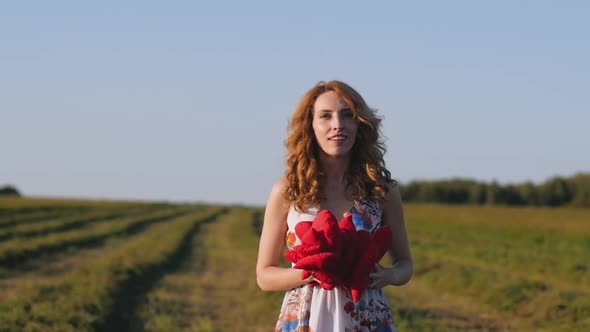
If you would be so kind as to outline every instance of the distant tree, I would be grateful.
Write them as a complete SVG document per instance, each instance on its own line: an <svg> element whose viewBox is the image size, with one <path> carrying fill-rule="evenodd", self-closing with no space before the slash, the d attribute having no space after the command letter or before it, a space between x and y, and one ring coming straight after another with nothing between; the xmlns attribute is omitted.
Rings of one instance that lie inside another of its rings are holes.
<svg viewBox="0 0 590 332"><path fill-rule="evenodd" d="M500 195L500 189L499 185L496 180L493 180L491 184L489 184L486 188L486 205L492 205L500 203L499 201Z"/></svg>
<svg viewBox="0 0 590 332"><path fill-rule="evenodd" d="M471 204L476 204L481 205L485 203L486 201L486 197L487 187L485 184L481 183L474 183L471 187L469 191L469 197L468 202Z"/></svg>
<svg viewBox="0 0 590 332"><path fill-rule="evenodd" d="M400 185L405 202L428 202L448 204L463 204L496 205L500 204L507 205L559 206L569 205L579 207L590 207L590 173L580 173L571 178L559 177L551 178L537 186L529 181L517 184L500 185L495 179L491 183L479 182L471 179L455 178L433 181L413 181L406 185Z"/></svg>
<svg viewBox="0 0 590 332"><path fill-rule="evenodd" d="M579 173L572 177L569 181L571 187L573 192L572 203L571 201L572 206L579 207L590 207L590 173Z"/></svg>
<svg viewBox="0 0 590 332"><path fill-rule="evenodd" d="M502 199L503 203L510 205L526 205L526 202L522 196L521 196L517 186L513 185L507 185L501 189L502 195Z"/></svg>
<svg viewBox="0 0 590 332"><path fill-rule="evenodd" d="M517 190L524 201L526 205L540 205L540 202L538 190L532 182L528 181L524 183L517 186Z"/></svg>
<svg viewBox="0 0 590 332"><path fill-rule="evenodd" d="M442 202L440 190L436 186L435 182L428 181L421 184L420 189L418 193L417 200L420 202Z"/></svg>
<svg viewBox="0 0 590 332"><path fill-rule="evenodd" d="M21 195L17 189L16 188L16 187L10 185L6 185L2 187L0 187L0 196L16 196L20 197Z"/></svg>
<svg viewBox="0 0 590 332"><path fill-rule="evenodd" d="M420 184L417 182L413 181L408 184L404 185L400 183L400 191L402 195L404 201L417 201L417 196L418 198L420 188Z"/></svg>
<svg viewBox="0 0 590 332"><path fill-rule="evenodd" d="M464 204L469 202L470 190L474 183L475 182L471 180L458 178L455 178L450 180L439 183L439 186L442 186L442 191L444 194L443 200L455 204Z"/></svg>
<svg viewBox="0 0 590 332"><path fill-rule="evenodd" d="M559 206L571 202L573 195L572 189L570 185L566 179L561 177L555 177L550 179L543 183L540 187L540 195L543 205L554 206Z"/></svg>

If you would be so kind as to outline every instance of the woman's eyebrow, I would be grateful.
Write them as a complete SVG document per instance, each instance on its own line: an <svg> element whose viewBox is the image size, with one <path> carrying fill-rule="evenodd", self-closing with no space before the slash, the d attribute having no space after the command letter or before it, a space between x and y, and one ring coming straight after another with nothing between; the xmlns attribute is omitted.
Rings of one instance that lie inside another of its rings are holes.
<svg viewBox="0 0 590 332"><path fill-rule="evenodd" d="M335 111L331 109L325 109L319 110L316 112L322 113L326 113L343 112L350 112L353 110L349 107L345 107Z"/></svg>

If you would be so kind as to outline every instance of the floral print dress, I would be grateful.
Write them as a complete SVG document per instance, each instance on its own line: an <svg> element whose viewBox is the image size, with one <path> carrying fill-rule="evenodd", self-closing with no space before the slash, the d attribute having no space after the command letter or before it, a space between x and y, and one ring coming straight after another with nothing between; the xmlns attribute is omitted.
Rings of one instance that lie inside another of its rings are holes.
<svg viewBox="0 0 590 332"><path fill-rule="evenodd" d="M323 332L340 331L344 332L371 331L386 331L397 332L388 303L382 289L368 288L356 304L353 300L350 290L340 287L329 290L307 284L290 290L285 294L275 332ZM382 211L378 204L365 200L361 200L354 205L350 212L353 216L353 222L357 230L366 230L372 233L381 226ZM316 208L312 208L306 213L299 213L292 206L287 216L288 230L286 236L287 247L291 248L301 243L295 232L295 225L301 221L312 221L318 212Z"/></svg>

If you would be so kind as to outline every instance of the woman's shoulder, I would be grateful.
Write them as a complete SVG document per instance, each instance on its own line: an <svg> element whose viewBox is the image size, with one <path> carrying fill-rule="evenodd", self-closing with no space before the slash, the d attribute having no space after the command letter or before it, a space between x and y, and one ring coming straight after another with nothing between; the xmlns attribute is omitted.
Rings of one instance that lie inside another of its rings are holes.
<svg viewBox="0 0 590 332"><path fill-rule="evenodd" d="M285 176L283 176L281 177L275 181L272 187L273 192L275 191L284 193L286 191L288 184L287 180Z"/></svg>
<svg viewBox="0 0 590 332"><path fill-rule="evenodd" d="M384 201L380 202L381 207L384 215L393 215L404 209L403 208L402 195L400 189L399 184L396 180L392 180L386 184L387 190Z"/></svg>
<svg viewBox="0 0 590 332"><path fill-rule="evenodd" d="M286 198L285 194L288 184L286 179L284 176L275 181L272 187L270 196L267 203L267 208L272 208L276 209L285 213L289 210L290 204Z"/></svg>
<svg viewBox="0 0 590 332"><path fill-rule="evenodd" d="M387 210L391 205L392 202L401 202L401 194L398 181L393 179L391 179L385 183L386 192L385 195L384 200L380 200L378 203L383 211Z"/></svg>
<svg viewBox="0 0 590 332"><path fill-rule="evenodd" d="M390 179L386 181L386 186L389 189L397 188L399 185L398 181L394 179Z"/></svg>
<svg viewBox="0 0 590 332"><path fill-rule="evenodd" d="M386 198L387 200L394 199L398 199L402 196L399 189L399 185L398 181L394 179L390 179L386 184L387 191Z"/></svg>

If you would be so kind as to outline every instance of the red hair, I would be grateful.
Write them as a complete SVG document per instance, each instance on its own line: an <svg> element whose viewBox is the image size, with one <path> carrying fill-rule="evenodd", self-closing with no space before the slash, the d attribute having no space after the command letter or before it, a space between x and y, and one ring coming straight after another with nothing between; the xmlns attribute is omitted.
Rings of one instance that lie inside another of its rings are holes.
<svg viewBox="0 0 590 332"><path fill-rule="evenodd" d="M325 173L320 167L318 155L319 147L315 137L312 125L314 111L313 106L318 96L329 91L335 91L350 107L358 124L358 129L355 142L351 151L350 163L345 179L346 183L350 187L355 201L365 198L375 201L383 202L388 191L387 183L392 181L390 172L386 169L383 157L386 150L385 146L380 136L380 127L381 119L376 115L376 111L368 107L361 95L350 86L342 82L336 80L327 82L320 82L307 91L297 106L289 123L287 138L285 144L287 148L287 167L285 175L287 182L285 197L290 201L298 211L306 211L309 206L319 207L320 202L324 199L320 180Z"/></svg>

